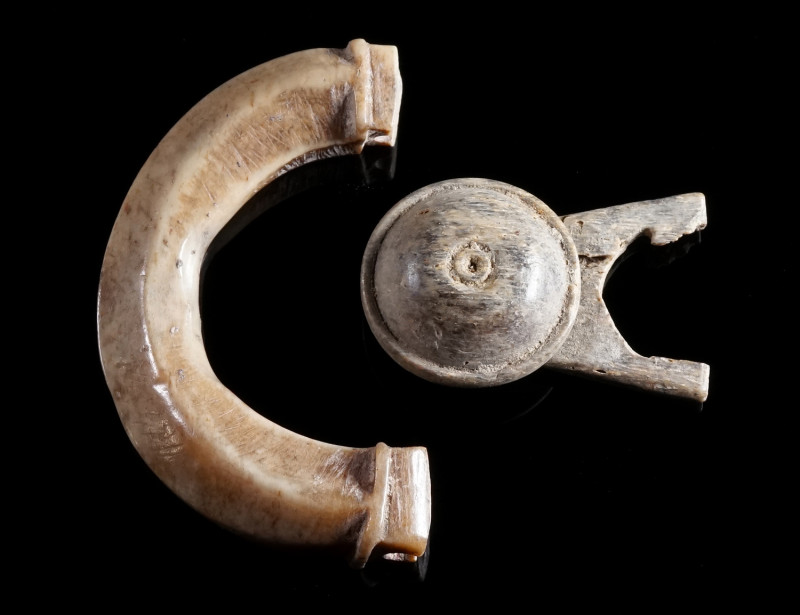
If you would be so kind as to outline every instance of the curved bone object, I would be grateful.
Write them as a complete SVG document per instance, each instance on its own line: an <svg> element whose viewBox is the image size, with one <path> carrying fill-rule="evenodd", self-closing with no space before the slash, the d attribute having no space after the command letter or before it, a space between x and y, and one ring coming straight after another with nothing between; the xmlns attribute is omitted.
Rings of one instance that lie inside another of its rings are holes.
<svg viewBox="0 0 800 615"><path fill-rule="evenodd" d="M342 50L314 49L287 55L256 67L223 84L192 108L161 141L137 176L126 197L111 234L103 264L98 297L99 348L105 376L123 424L135 448L158 477L192 507L223 526L254 539L277 544L346 548L353 566L362 567L373 554L413 560L425 552L430 522L430 485L427 451L422 447L391 448L381 443L373 448L353 448L316 441L284 429L248 407L218 380L209 363L202 340L199 306L200 266L213 239L253 194L290 169L326 156L359 153L366 144L394 145L401 93L396 47L370 45L359 38Z"/></svg>

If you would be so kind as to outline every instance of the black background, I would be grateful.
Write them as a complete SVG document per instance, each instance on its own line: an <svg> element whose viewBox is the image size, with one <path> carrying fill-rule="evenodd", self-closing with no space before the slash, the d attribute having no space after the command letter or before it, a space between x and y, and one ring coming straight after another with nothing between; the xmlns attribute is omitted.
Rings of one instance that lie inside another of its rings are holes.
<svg viewBox="0 0 800 615"><path fill-rule="evenodd" d="M51 515L38 575L66 581L59 597L69 604L193 604L270 609L283 602L424 610L427 605L456 607L491 600L498 612L517 606L647 606L704 592L713 601L772 595L785 585L777 556L785 542L778 499L768 481L778 475L784 414L788 353L794 337L790 223L797 199L787 180L796 174L790 84L797 72L786 54L793 45L780 34L781 15L725 15L702 21L693 13L539 15L483 11L434 20L398 5L384 16L287 7L255 19L204 17L169 21L156 14L102 20L103 26L60 33L62 97L72 103L61 147L78 143L84 153L74 161L81 193L67 254L80 254L63 301L78 312L64 327L87 361L66 362L71 384L58 390L60 398L84 400L54 420L66 450L58 455L59 512ZM353 38L398 46L404 91L396 146L367 160L368 182L358 159L317 166L296 181L303 188L253 221L211 259L204 282L203 314L208 356L223 382L265 416L306 436L350 446L427 446L431 463L433 519L424 581L402 566L355 571L333 556L275 550L247 543L190 510L149 471L127 439L104 381L96 345L96 295L105 244L127 190L146 158L173 124L207 92L250 67L287 53L315 47L344 47ZM559 215L689 192L705 193L709 226L674 249L640 249L610 279L605 297L621 333L639 353L700 361L711 365L710 396L702 405L540 370L522 381L491 390L452 390L420 381L395 366L375 344L361 312L358 283L361 253L376 222L401 197L434 181L469 176L504 180L538 196Z"/></svg>

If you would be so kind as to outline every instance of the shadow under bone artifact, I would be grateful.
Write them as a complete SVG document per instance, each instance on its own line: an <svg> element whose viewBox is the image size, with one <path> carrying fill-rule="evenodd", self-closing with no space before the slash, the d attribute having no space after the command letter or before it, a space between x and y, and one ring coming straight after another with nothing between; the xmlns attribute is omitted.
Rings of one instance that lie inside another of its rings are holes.
<svg viewBox="0 0 800 615"><path fill-rule="evenodd" d="M129 439L151 469L173 492L208 519L262 543L343 549L352 566L360 569L371 557L414 562L426 552L431 519L430 477L427 450L422 446L356 448L317 441L285 429L249 407L219 381L209 363L202 340L199 303L201 267L213 240L253 195L294 168L322 158L360 153L366 145L394 146L402 87L395 47L369 44L358 38L343 49L313 49L278 58L238 75L206 96L171 129L145 163L126 196L108 242L101 273L97 309L99 350L107 384ZM420 220L449 215L449 223L436 226L444 235L422 234L432 243L453 239L454 243L436 247L440 269L427 272L404 267L404 290L428 288L427 301L414 306L415 295L385 300L394 273L382 250L403 253L403 223L395 207L379 225L366 248L362 269L362 302L373 332L392 358L421 376L455 386L495 385L519 378L544 365L577 371L602 369L615 378L658 391L704 399L708 368L689 363L680 368L625 357L626 345L604 313L585 309L584 302L600 291L607 268L587 265L601 252L612 261L618 254L598 240L610 229L626 229L625 239L648 231L655 242L705 223L701 195L685 195L657 202L628 205L561 219L539 200L517 188L487 179L454 180L423 189L408 199L449 190L442 203L418 210ZM419 340L430 334L433 348L411 344L399 324L417 309L439 310L433 297L442 298L447 312L463 320L420 319ZM488 216L503 233L486 236L480 216ZM505 312L490 293L505 292L513 308ZM677 202L696 212L688 221ZM472 212L457 205L465 193ZM448 276L442 280L424 279L432 273Z"/></svg>

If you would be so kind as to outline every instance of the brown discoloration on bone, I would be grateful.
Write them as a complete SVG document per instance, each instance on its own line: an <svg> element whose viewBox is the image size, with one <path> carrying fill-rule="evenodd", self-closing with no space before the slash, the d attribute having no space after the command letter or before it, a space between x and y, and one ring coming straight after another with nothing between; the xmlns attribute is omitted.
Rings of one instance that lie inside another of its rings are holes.
<svg viewBox="0 0 800 615"><path fill-rule="evenodd" d="M371 526L369 540L363 540L364 519L376 518L369 511L383 510L387 493L375 489L376 476L388 470L379 468L374 449L359 449L319 442L288 431L249 408L217 379L204 352L199 311L199 284L202 261L212 240L253 194L287 170L321 157L358 152L365 143L393 143L400 87L395 49L353 41L346 51L311 50L276 59L232 79L203 99L167 134L144 165L124 201L107 247L98 294L98 339L108 385L129 438L154 472L191 506L218 523L255 540L283 544L337 546L355 537L360 555L371 550L393 527ZM429 486L423 478L403 487L411 504L418 503L411 519L427 534ZM419 527L414 540L396 547L412 554L419 550ZM427 478L426 457L419 473Z"/></svg>

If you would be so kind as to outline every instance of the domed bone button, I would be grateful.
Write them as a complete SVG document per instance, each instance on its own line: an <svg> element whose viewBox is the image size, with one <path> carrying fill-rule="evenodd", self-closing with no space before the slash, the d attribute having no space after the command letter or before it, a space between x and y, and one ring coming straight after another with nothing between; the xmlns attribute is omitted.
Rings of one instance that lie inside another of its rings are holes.
<svg viewBox="0 0 800 615"><path fill-rule="evenodd" d="M548 360L564 341L575 321L580 290L580 272L577 251L564 225L552 210L537 198L513 186L483 179L444 181L414 192L394 206L379 224L368 243L363 263L362 299L369 324L382 347L402 366L427 380L455 386L489 386L502 384L529 374Z"/></svg>
<svg viewBox="0 0 800 615"><path fill-rule="evenodd" d="M367 321L380 346L403 368L427 380L449 386L474 387L502 385L528 375L545 366L703 402L708 394L709 367L702 363L658 357L644 357L632 350L617 330L602 298L602 288L613 264L635 238L646 234L655 245L664 245L706 227L705 197L696 193L605 208L559 218L543 201L515 186L487 179L469 178L443 181L415 191L392 207L374 229L363 256L361 278L361 298Z"/></svg>

